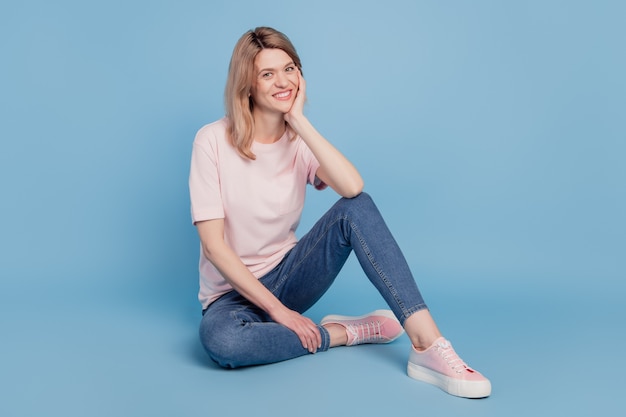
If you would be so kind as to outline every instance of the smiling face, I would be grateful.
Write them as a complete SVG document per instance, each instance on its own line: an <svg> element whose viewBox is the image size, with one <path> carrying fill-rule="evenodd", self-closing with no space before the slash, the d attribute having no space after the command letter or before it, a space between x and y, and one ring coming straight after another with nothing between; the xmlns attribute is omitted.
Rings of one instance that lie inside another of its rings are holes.
<svg viewBox="0 0 626 417"><path fill-rule="evenodd" d="M256 57L254 63L254 73L255 77L251 89L251 97L254 103L253 112L274 113L285 114L290 110L298 90L298 69L292 58L284 50L273 48L261 50Z"/></svg>

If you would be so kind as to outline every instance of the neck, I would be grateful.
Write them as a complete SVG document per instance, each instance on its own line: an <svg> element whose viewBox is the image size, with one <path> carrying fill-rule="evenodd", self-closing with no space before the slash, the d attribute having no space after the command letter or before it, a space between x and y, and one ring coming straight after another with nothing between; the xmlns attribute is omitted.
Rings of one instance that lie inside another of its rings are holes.
<svg viewBox="0 0 626 417"><path fill-rule="evenodd" d="M253 115L255 124L254 135L254 140L258 142L267 144L277 142L283 135L286 128L284 117L281 113L271 114L260 114L255 112Z"/></svg>

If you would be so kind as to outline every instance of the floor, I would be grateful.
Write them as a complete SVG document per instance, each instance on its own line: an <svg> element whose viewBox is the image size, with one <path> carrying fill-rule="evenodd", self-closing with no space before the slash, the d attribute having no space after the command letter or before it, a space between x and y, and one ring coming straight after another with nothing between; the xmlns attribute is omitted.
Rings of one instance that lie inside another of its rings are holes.
<svg viewBox="0 0 626 417"><path fill-rule="evenodd" d="M490 378L494 389L490 399L470 400L453 397L433 387L406 377L405 367L409 343L405 335L391 344L336 348L328 352L272 365L235 370L221 370L208 359L196 339L196 325L199 316L191 293L172 291L140 297L130 291L101 289L99 305L88 305L82 290L49 290L36 311L24 302L28 293L17 288L2 295L1 318L3 341L0 347L2 362L0 416L48 415L53 416L179 416L224 413L235 416L317 416L331 413L366 416L400 413L476 416L551 415L585 416L621 410L621 396L624 386L619 355L625 339L622 322L626 309L617 295L612 299L569 293L531 295L518 292L506 294L467 289L457 292L434 287L427 298L437 322L465 360ZM358 283L358 277L343 277L308 314L317 321L328 312L354 314L381 307L381 301L366 283L349 308L339 309L339 302L354 294L348 291Z"/></svg>

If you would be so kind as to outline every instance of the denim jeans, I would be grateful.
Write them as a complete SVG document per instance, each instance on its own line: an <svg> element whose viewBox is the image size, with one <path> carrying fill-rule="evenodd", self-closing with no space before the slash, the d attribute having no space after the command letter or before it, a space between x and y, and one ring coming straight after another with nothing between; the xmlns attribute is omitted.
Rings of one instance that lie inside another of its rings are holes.
<svg viewBox="0 0 626 417"><path fill-rule="evenodd" d="M353 250L367 277L378 290L401 323L417 311L427 308L402 253L370 196L363 193L352 199L342 198L325 214L272 271L259 279L287 308L303 313L312 306L329 288ZM209 356L221 366L229 368L277 362L308 354L297 335L286 327L271 320L267 313L249 302L234 290L217 299L205 310L200 326L200 339ZM319 326L322 337L322 347L317 351L325 351L329 349L330 337L325 328Z"/></svg>

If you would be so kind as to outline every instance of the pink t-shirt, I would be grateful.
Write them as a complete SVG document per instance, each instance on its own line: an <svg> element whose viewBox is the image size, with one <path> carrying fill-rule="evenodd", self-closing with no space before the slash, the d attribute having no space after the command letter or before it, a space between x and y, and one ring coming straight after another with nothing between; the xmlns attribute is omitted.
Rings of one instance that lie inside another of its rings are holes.
<svg viewBox="0 0 626 417"><path fill-rule="evenodd" d="M299 223L304 204L306 185L316 183L316 172L320 164L301 138L290 141L287 133L273 144L252 143L252 151L256 156L256 161L242 157L230 143L226 135L226 122L224 118L200 128L196 136L193 145L189 183L191 202L192 222L224 218L224 240L241 259L255 277L260 278L274 268L297 242L295 231ZM199 300L204 310L213 300L233 289L204 255L201 249L199 265L200 279ZM318 179L317 188L323 188Z"/></svg>

